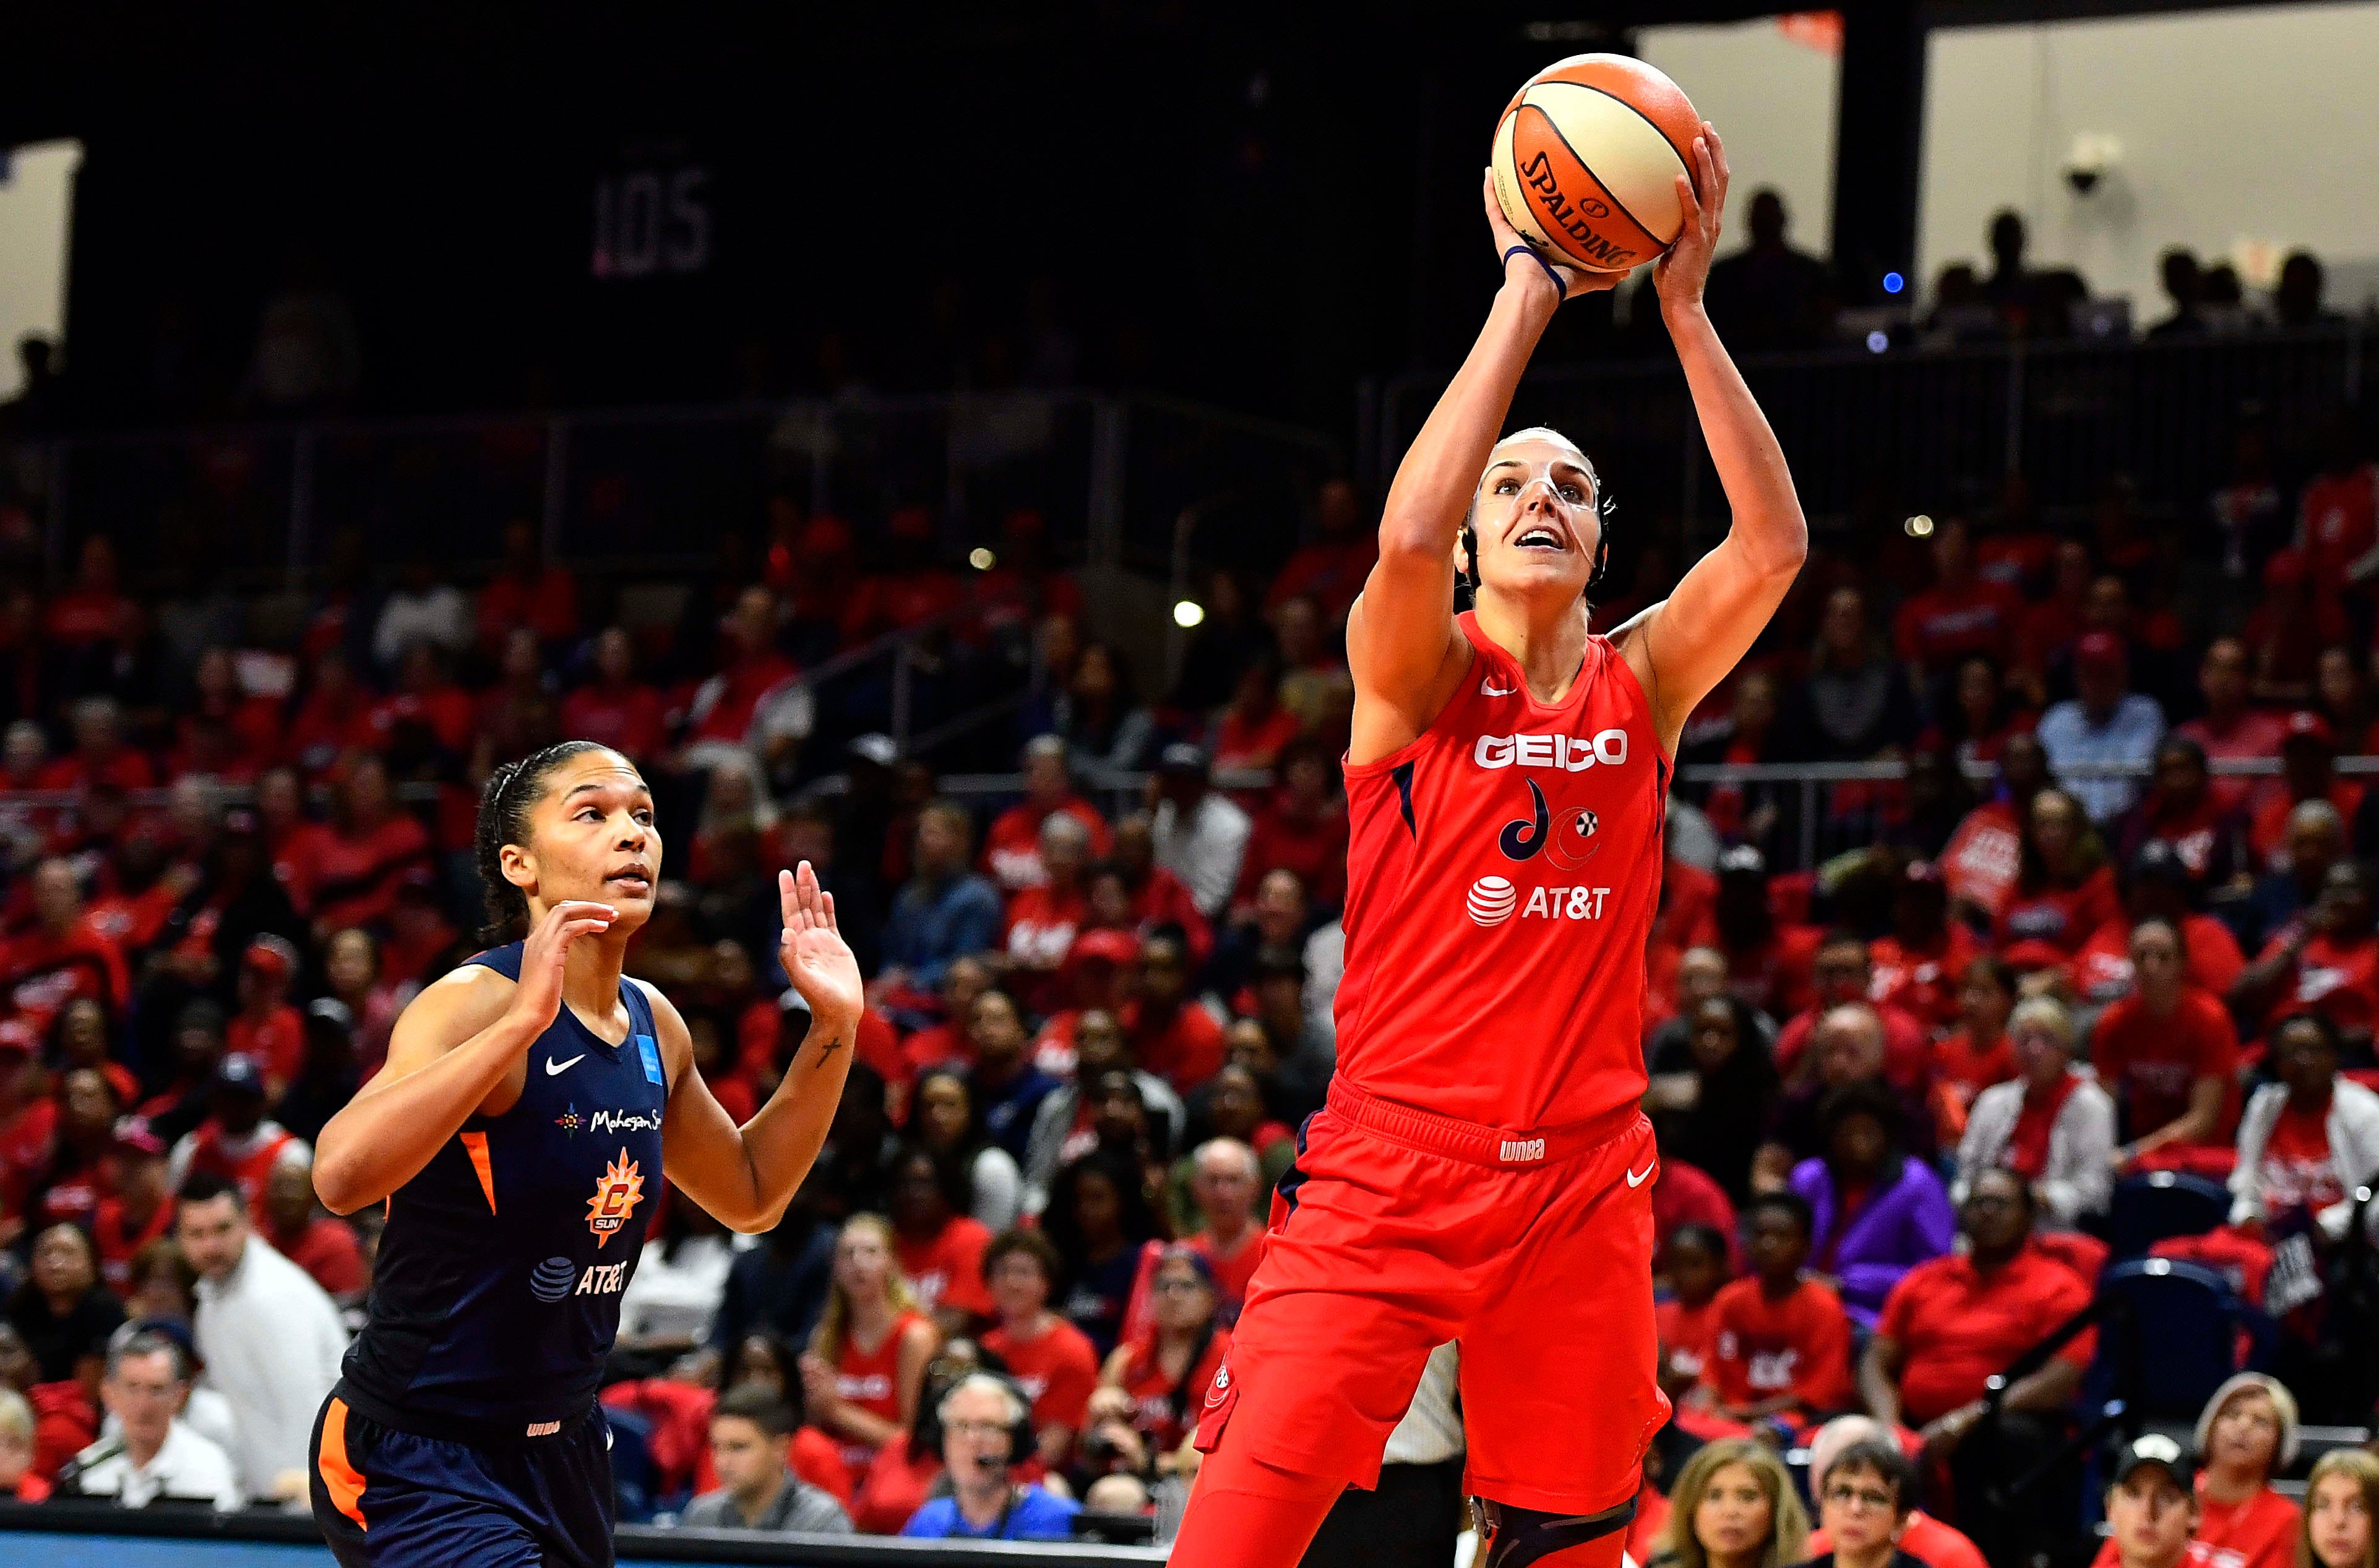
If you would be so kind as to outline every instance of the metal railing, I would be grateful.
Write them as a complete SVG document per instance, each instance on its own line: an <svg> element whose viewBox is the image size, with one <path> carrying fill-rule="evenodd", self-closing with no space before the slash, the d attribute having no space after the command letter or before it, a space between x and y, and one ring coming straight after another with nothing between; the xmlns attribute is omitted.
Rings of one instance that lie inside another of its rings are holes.
<svg viewBox="0 0 2379 1568"><path fill-rule="evenodd" d="M2257 404L2281 443L2342 400L2354 400L2373 370L2373 334L2353 322L2301 332L2150 342L2073 342L1744 356L1740 367L1782 442L1805 511L1820 519L1970 507L1996 498L2007 476L2023 475L2042 509L2069 515L2088 505L2110 473L2130 474L2146 507L2192 516L2227 476L2241 408ZM1590 452L1625 517L1682 519L1689 545L1700 525L1724 515L1722 501L1678 366L1671 359L1543 368L1523 381L1510 424L1549 423ZM1382 488L1446 383L1444 374L1390 379L1371 394L1378 429L1365 443Z"/></svg>
<svg viewBox="0 0 2379 1568"><path fill-rule="evenodd" d="M79 433L0 446L0 506L13 502L35 517L54 581L83 536L106 534L127 561L229 570L249 586L309 581L342 530L361 530L376 562L418 549L465 571L500 559L503 524L523 519L538 525L549 558L587 569L683 571L706 563L723 530L762 528L769 496L791 493L812 509L872 521L900 506L925 505L940 518L946 554L994 538L999 518L1015 506L1039 511L1060 559L1112 564L1133 559L1161 568L1182 509L1238 496L1264 508L1267 526L1249 536L1281 557L1294 541L1299 505L1337 458L1339 444L1320 433L1161 395L1020 391L401 418L332 418Z"/></svg>

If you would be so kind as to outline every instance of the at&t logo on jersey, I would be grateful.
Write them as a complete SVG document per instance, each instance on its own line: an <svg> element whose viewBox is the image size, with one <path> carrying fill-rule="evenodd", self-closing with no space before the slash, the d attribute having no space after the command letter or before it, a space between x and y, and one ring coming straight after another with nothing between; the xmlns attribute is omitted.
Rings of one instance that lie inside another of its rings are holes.
<svg viewBox="0 0 2379 1568"><path fill-rule="evenodd" d="M1499 925L1511 918L1517 906L1517 891L1513 883L1504 877L1491 875L1479 879L1473 884L1467 898L1467 910L1473 922L1484 928Z"/></svg>
<svg viewBox="0 0 2379 1568"><path fill-rule="evenodd" d="M1575 921L1600 921L1611 887L1576 886L1540 886L1530 889L1524 904L1517 889L1507 878L1491 875L1479 879L1471 886L1467 900L1467 912L1475 923L1482 927L1496 927L1516 917Z"/></svg>
<svg viewBox="0 0 2379 1568"><path fill-rule="evenodd" d="M624 1260L614 1264L597 1264L588 1266L579 1280L574 1294L581 1296L619 1294L623 1290L628 1263Z"/></svg>
<svg viewBox="0 0 2379 1568"><path fill-rule="evenodd" d="M626 1224L642 1200L643 1178L636 1164L622 1148L618 1158L610 1164L598 1179L595 1196L588 1200L587 1222L600 1248Z"/></svg>
<svg viewBox="0 0 2379 1568"><path fill-rule="evenodd" d="M1499 769L1510 767L1544 768L1577 773L1600 766L1623 766L1628 759L1628 737L1624 728L1600 730L1590 739L1552 734L1479 737L1474 751L1474 763L1484 769Z"/></svg>
<svg viewBox="0 0 2379 1568"><path fill-rule="evenodd" d="M574 1296L600 1296L622 1293L629 1266L626 1260L614 1264L593 1264L582 1270L572 1259L557 1256L545 1259L531 1271L530 1291L537 1299L550 1304L559 1303Z"/></svg>
<svg viewBox="0 0 2379 1568"><path fill-rule="evenodd" d="M560 1302L571 1294L574 1283L577 1276L577 1267L570 1258L555 1256L546 1259L533 1269L530 1278L530 1291L539 1300L549 1303Z"/></svg>

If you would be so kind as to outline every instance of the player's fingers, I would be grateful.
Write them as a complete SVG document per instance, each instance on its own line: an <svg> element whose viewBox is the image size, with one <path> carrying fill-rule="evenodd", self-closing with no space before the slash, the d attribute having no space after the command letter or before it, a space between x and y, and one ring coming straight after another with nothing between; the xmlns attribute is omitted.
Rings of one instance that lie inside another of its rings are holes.
<svg viewBox="0 0 2379 1568"><path fill-rule="evenodd" d="M1680 230L1680 237L1701 227L1701 211L1691 178L1681 173L1673 176L1683 220Z"/></svg>
<svg viewBox="0 0 2379 1568"><path fill-rule="evenodd" d="M1731 169L1723 145L1722 139L1710 123L1706 121L1702 124L1704 135L1710 147L1718 176L1721 184L1731 179Z"/></svg>
<svg viewBox="0 0 2379 1568"><path fill-rule="evenodd" d="M839 921L836 913L834 895L826 892L823 896L823 906L827 927L839 935Z"/></svg>
<svg viewBox="0 0 2379 1568"><path fill-rule="evenodd" d="M795 879L792 871L780 869L778 881L782 923L790 928L794 923L798 907Z"/></svg>

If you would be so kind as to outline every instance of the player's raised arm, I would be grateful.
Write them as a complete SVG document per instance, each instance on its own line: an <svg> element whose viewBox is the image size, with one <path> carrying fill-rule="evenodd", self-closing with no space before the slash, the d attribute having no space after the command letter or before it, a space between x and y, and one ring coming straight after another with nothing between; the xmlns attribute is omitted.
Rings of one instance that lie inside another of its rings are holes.
<svg viewBox="0 0 2379 1568"><path fill-rule="evenodd" d="M617 912L607 904L573 900L555 904L526 939L518 983L486 967L461 968L428 987L409 1004L394 1026L385 1067L321 1128L312 1167L317 1194L331 1212L344 1215L380 1201L417 1175L491 1095L560 1013L563 971L572 947L580 937L610 930Z"/></svg>
<svg viewBox="0 0 2379 1568"><path fill-rule="evenodd" d="M822 890L805 860L795 872L779 873L783 927L779 957L793 987L810 1006L812 1023L775 1093L743 1128L737 1128L692 1065L692 1043L682 1018L657 989L646 986L673 1069L663 1132L666 1174L705 1209L735 1230L749 1233L772 1229L815 1161L839 1101L864 1003L860 968L839 934L832 896Z"/></svg>
<svg viewBox="0 0 2379 1568"><path fill-rule="evenodd" d="M1729 175L1722 142L1706 121L1694 150L1703 200L1684 174L1676 177L1685 223L1674 247L1655 267L1655 282L1662 315L1684 367L1697 416L1733 514L1727 537L1688 571L1667 599L1614 633L1651 699L1663 743L1673 750L1693 707L1731 671L1764 628L1806 557L1806 526L1781 446L1704 311L1703 296L1724 207Z"/></svg>
<svg viewBox="0 0 2379 1568"><path fill-rule="evenodd" d="M1428 727L1445 694L1440 673L1465 647L1452 620L1455 547L1480 476L1500 434L1520 378L1555 309L1566 298L1612 286L1616 275L1588 274L1541 259L1513 230L1494 197L1491 175L1484 182L1486 213L1494 245L1503 259L1503 280L1479 338L1401 462L1383 505L1377 561L1348 619L1346 648L1359 699L1350 759L1361 764L1403 746Z"/></svg>

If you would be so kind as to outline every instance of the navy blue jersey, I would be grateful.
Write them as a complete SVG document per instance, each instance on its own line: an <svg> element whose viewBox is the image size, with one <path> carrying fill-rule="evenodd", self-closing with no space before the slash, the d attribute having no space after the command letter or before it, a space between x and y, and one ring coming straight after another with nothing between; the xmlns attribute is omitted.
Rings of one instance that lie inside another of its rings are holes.
<svg viewBox="0 0 2379 1568"><path fill-rule="evenodd" d="M517 1104L499 1117L472 1116L417 1175L392 1193L375 1269L367 1325L345 1357L343 1389L357 1410L397 1429L477 1429L534 1436L589 1407L616 1336L622 1289L634 1272L662 1177L662 1126L668 1090L649 1001L635 983L623 979L620 986L633 1031L618 1047L598 1038L567 1006L528 1051L525 1084ZM518 981L523 946L517 942L469 959Z"/></svg>

